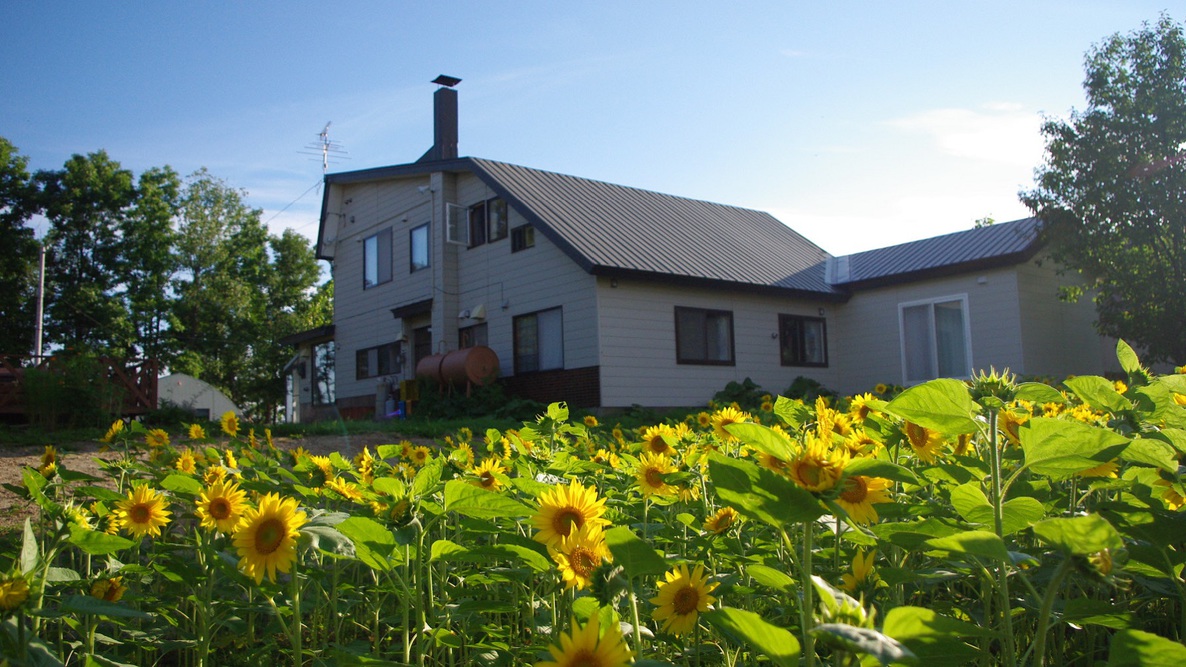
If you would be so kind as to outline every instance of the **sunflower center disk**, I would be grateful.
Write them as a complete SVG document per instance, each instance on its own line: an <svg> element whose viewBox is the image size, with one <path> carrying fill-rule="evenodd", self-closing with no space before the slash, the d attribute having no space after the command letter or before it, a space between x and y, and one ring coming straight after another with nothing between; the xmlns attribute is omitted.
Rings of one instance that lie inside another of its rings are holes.
<svg viewBox="0 0 1186 667"><path fill-rule="evenodd" d="M279 549L285 535L284 525L278 520L273 519L264 522L259 527L256 532L255 546L257 551L264 555L268 555Z"/></svg>
<svg viewBox="0 0 1186 667"><path fill-rule="evenodd" d="M672 601L673 608L676 614L681 615L687 615L697 610L700 598L697 590L691 587L685 587L676 592Z"/></svg>
<svg viewBox="0 0 1186 667"><path fill-rule="evenodd" d="M583 524L583 516L576 508L567 507L560 510L555 514L553 522L553 528L556 533L568 537L573 529L579 529Z"/></svg>
<svg viewBox="0 0 1186 667"><path fill-rule="evenodd" d="M596 569L599 564L599 559L589 550L585 548L577 548L570 557L570 563L575 573L586 579Z"/></svg>
<svg viewBox="0 0 1186 667"><path fill-rule="evenodd" d="M864 501L868 495L866 482L862 479L854 477L847 480L845 490L840 496L841 499L854 504Z"/></svg>
<svg viewBox="0 0 1186 667"><path fill-rule="evenodd" d="M229 518L231 514L231 509L229 503L224 499L219 498L211 501L209 505L209 512L212 517L217 520L223 520Z"/></svg>
<svg viewBox="0 0 1186 667"><path fill-rule="evenodd" d="M129 517L133 523L142 524L148 523L151 518L151 512L149 508L141 503L132 507L129 511Z"/></svg>

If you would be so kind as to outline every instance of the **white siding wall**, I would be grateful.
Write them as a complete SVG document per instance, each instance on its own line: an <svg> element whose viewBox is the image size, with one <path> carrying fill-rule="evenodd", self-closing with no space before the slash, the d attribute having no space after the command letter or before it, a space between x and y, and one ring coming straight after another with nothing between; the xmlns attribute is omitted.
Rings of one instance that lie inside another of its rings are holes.
<svg viewBox="0 0 1186 667"><path fill-rule="evenodd" d="M536 246L512 254L510 237L472 248L459 249L459 309L464 312L480 305L485 306L488 343L499 357L501 375L513 375L513 317L556 307L562 307L564 346L564 367L569 369L596 365L598 348L594 278L585 272L537 230L534 236ZM467 206L496 196L479 178L466 174L458 178L458 203ZM517 210L509 209L509 228L513 229L527 222ZM455 320L455 326L462 327L478 323L472 319Z"/></svg>
<svg viewBox="0 0 1186 667"><path fill-rule="evenodd" d="M533 248L512 254L510 237L475 247L443 246L442 226L436 223L431 230L433 268L410 273L410 229L432 220L433 193L420 193L418 187L431 184L427 176L343 187L341 223L334 267L337 398L373 396L379 379L356 380L355 355L357 350L392 342L402 334L401 321L393 317L390 309L431 298L434 302L433 352L446 352L456 348L457 328L477 324L482 320L458 318L457 313L484 305L489 346L499 355L501 375L513 374L513 316L561 306L563 315L565 369L597 365L598 350L594 280L537 231ZM392 227L392 282L363 290L363 239L387 227ZM434 178L438 220L443 212L441 194L466 207L495 196L480 179L470 174ZM520 212L510 210L510 229L526 223ZM413 373L410 348L405 375Z"/></svg>
<svg viewBox="0 0 1186 667"><path fill-rule="evenodd" d="M1071 274L1058 275L1052 263L1045 262L1041 265L1030 263L1019 267L1019 286L1022 317L1022 334L1025 344L1025 367L1028 374L1049 376L1060 380L1068 375L1101 374L1107 371L1120 371L1116 360L1114 339L1101 337L1095 332L1094 323L1096 316L1094 305L1088 295L1073 303L1058 301L1058 286L1064 284L1078 284L1077 277Z"/></svg>
<svg viewBox="0 0 1186 667"><path fill-rule="evenodd" d="M877 383L898 384L903 383L899 304L908 302L967 295L973 370L1007 367L1015 373L1026 373L1022 347L1020 306L1018 299L1018 277L1014 267L857 292L846 304L836 308L836 335L830 336L835 342L835 365L844 370L834 389L846 394L868 391Z"/></svg>
<svg viewBox="0 0 1186 667"><path fill-rule="evenodd" d="M428 298L432 295L432 271L410 272L409 230L431 220L431 194L418 192L418 187L428 185L428 177L342 186L342 212L334 263L335 295L336 388L338 399L375 394L377 378L356 381L355 354L357 350L392 342L401 334L400 323L390 312L392 308ZM392 228L392 281L363 290L363 240L387 227Z"/></svg>
<svg viewBox="0 0 1186 667"><path fill-rule="evenodd" d="M601 315L598 327L601 344L601 380L602 404L608 407L627 407L634 404L657 407L704 405L730 381L742 381L747 377L773 394L781 393L800 375L815 379L831 387L837 376L831 350L836 336L833 319L826 314L830 363L828 368L786 367L780 365L778 330L779 313L817 317L820 304L799 302L777 297L658 285L619 279L613 288L609 279L598 280L598 299ZM735 366L676 364L675 306L732 311L735 360ZM825 305L826 313L833 308Z"/></svg>

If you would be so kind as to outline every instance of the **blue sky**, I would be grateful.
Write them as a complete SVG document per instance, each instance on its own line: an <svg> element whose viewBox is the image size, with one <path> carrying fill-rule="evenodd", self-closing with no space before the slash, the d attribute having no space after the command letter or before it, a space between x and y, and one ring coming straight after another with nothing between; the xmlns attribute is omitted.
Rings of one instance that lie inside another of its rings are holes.
<svg viewBox="0 0 1186 667"><path fill-rule="evenodd" d="M35 169L58 169L70 155L103 149L133 172L168 164L185 176L202 167L244 191L276 232L288 226L315 237L320 200L321 161L305 153L329 120L331 137L347 152L331 172L413 162L431 145L431 80L443 72L460 78L460 153L769 212L833 254L843 254L969 228L978 217L1012 220L1028 214L1017 198L1043 157L1040 119L1083 108L1083 58L1089 48L1115 32L1130 32L1168 8L1179 22L1186 12L1161 2L698 2L185 2L7 2L0 4L0 133L14 143Z"/></svg>

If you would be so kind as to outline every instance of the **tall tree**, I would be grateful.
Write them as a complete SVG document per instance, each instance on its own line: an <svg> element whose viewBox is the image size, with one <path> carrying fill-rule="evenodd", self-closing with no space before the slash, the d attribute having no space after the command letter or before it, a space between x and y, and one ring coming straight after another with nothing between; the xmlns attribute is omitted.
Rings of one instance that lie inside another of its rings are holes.
<svg viewBox="0 0 1186 667"><path fill-rule="evenodd" d="M7 139L0 137L0 250L0 322L5 323L0 329L0 354L25 354L31 349L34 330L34 293L37 267L38 247L33 231L26 223L36 211L35 192L27 167L28 162Z"/></svg>
<svg viewBox="0 0 1186 667"><path fill-rule="evenodd" d="M121 221L120 230L121 239L118 269L122 282L121 289L138 354L143 357L159 359L169 356L167 329L172 307L170 285L177 267L177 258L173 248L177 236L172 226L180 205L181 182L177 173L168 167L148 169L139 176L133 207Z"/></svg>
<svg viewBox="0 0 1186 667"><path fill-rule="evenodd" d="M1042 127L1047 141L1045 163L1036 170L1036 188L1022 193L1022 201L1042 219L1051 257L1087 277L1089 289L1094 289L1099 331L1143 347L1148 360L1186 362L1186 182L1186 40L1181 26L1163 14L1158 22L1126 35L1116 34L1092 49L1086 57L1086 111L1073 111L1068 120L1048 119Z"/></svg>

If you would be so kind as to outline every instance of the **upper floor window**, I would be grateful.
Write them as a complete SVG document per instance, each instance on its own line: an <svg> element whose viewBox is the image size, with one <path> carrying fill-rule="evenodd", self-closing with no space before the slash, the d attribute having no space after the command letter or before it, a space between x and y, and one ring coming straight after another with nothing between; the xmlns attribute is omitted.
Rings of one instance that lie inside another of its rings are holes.
<svg viewBox="0 0 1186 667"><path fill-rule="evenodd" d="M555 308L515 317L513 322L514 340L514 363L515 373L560 369L564 367L562 312L560 308Z"/></svg>
<svg viewBox="0 0 1186 667"><path fill-rule="evenodd" d="M364 289L392 281L392 230L387 228L371 236L365 238L363 242L363 261Z"/></svg>
<svg viewBox="0 0 1186 667"><path fill-rule="evenodd" d="M506 238L508 234L508 211L506 201L500 198L493 198L473 205L469 209L469 247L474 247Z"/></svg>
<svg viewBox="0 0 1186 667"><path fill-rule="evenodd" d="M410 229L410 271L414 272L418 270L426 268L430 266L430 250L429 227L428 222Z"/></svg>
<svg viewBox="0 0 1186 667"><path fill-rule="evenodd" d="M904 384L910 385L939 377L966 378L971 374L971 355L969 325L966 294L931 300L899 304L899 308Z"/></svg>
<svg viewBox="0 0 1186 667"><path fill-rule="evenodd" d="M675 311L675 332L677 356L677 363L686 364L734 365L733 326L733 319L731 311L681 307L676 306Z"/></svg>
<svg viewBox="0 0 1186 667"><path fill-rule="evenodd" d="M780 361L782 366L807 366L826 367L828 363L827 355L825 319L821 318L779 314L780 345Z"/></svg>
<svg viewBox="0 0 1186 667"><path fill-rule="evenodd" d="M522 225L511 230L511 248L512 252L517 252L529 248L534 247L534 228L530 225Z"/></svg>

